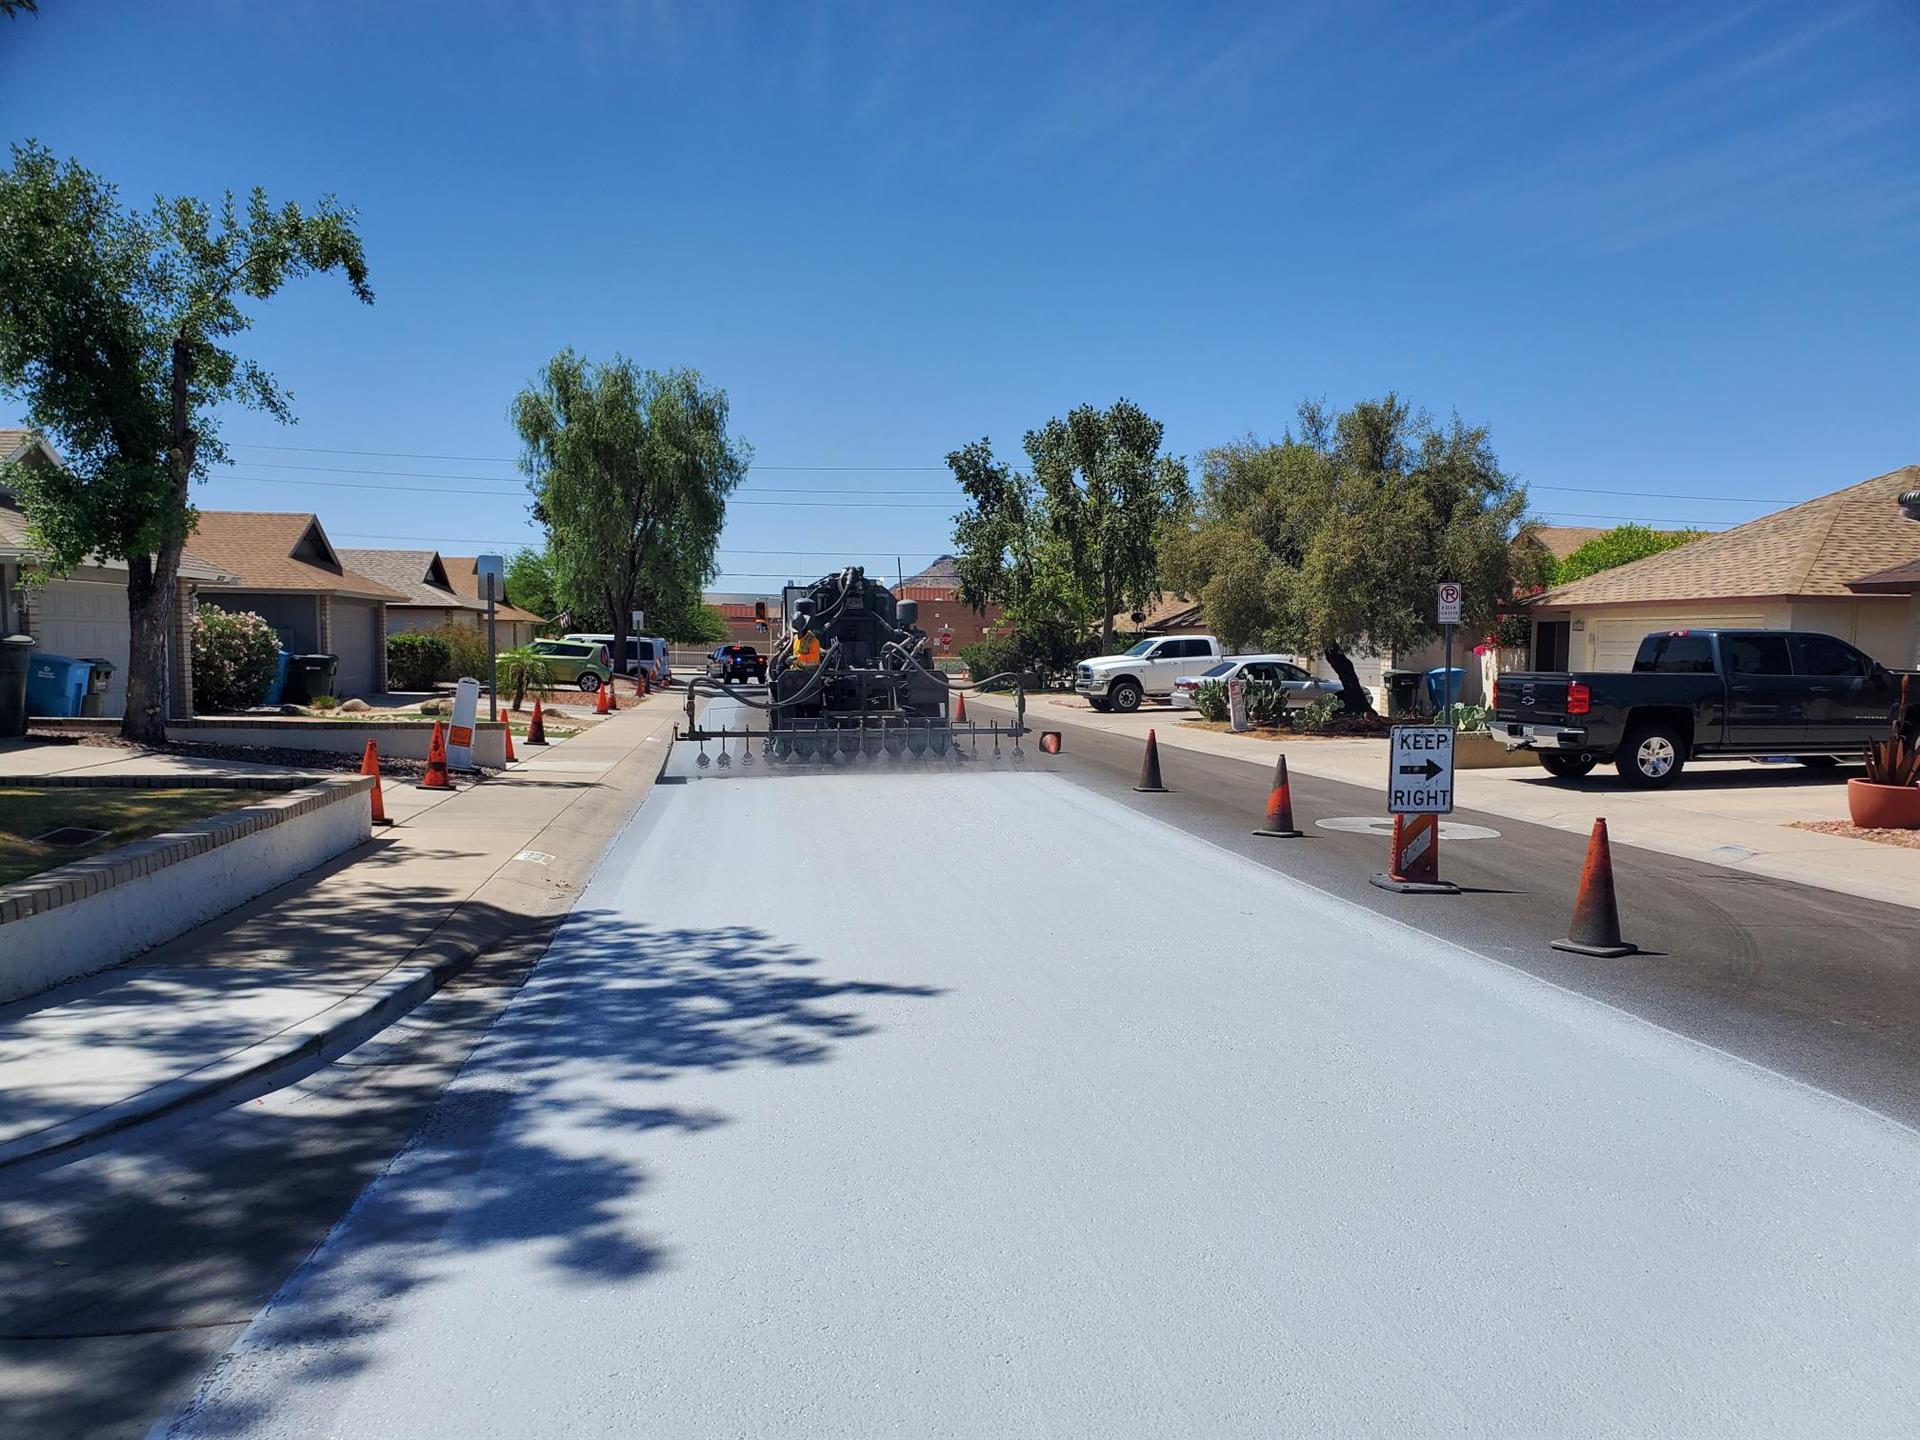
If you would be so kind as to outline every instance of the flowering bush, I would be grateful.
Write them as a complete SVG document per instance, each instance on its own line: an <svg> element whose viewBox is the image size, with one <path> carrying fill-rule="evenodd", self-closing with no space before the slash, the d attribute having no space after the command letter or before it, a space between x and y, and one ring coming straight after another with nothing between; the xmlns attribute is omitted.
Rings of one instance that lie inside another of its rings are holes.
<svg viewBox="0 0 1920 1440"><path fill-rule="evenodd" d="M195 709L210 713L238 711L262 705L278 674L279 637L271 625L255 612L230 612L204 605L196 613L192 622L191 653Z"/></svg>

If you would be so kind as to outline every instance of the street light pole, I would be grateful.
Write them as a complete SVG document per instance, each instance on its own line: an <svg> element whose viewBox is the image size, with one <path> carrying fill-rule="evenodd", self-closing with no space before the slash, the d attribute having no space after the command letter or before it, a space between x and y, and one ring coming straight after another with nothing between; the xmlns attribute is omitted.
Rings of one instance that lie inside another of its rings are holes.
<svg viewBox="0 0 1920 1440"><path fill-rule="evenodd" d="M498 722L497 687L497 663L495 633L495 599L490 586L487 597L487 631L489 716L490 722Z"/></svg>

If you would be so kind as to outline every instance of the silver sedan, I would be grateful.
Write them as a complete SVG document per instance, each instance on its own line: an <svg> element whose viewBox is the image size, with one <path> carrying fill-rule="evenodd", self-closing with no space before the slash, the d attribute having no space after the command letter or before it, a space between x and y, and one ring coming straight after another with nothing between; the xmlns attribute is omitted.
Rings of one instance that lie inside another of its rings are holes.
<svg viewBox="0 0 1920 1440"><path fill-rule="evenodd" d="M1339 681L1316 678L1296 664L1277 655L1230 656L1199 675L1176 678L1169 703L1175 709L1194 709L1196 692L1202 683L1238 678L1257 683L1281 684L1286 688L1288 708L1304 707L1323 696L1341 694Z"/></svg>

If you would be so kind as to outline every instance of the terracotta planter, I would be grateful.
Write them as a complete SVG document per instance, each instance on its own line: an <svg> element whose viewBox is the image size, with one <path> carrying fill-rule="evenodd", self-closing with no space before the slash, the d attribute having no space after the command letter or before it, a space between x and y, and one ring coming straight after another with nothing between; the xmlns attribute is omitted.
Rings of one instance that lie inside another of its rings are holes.
<svg viewBox="0 0 1920 1440"><path fill-rule="evenodd" d="M1920 829L1920 786L1898 786L1878 784L1855 778L1848 781L1848 797L1851 820L1855 825L1865 828Z"/></svg>

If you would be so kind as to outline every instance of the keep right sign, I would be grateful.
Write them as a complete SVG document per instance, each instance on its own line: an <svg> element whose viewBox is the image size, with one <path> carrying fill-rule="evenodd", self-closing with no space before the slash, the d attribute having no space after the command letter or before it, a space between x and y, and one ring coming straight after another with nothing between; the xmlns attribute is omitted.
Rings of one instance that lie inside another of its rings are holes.
<svg viewBox="0 0 1920 1440"><path fill-rule="evenodd" d="M1390 764L1388 782L1389 814L1448 814L1453 810L1453 730L1443 726L1393 726L1390 733Z"/></svg>

